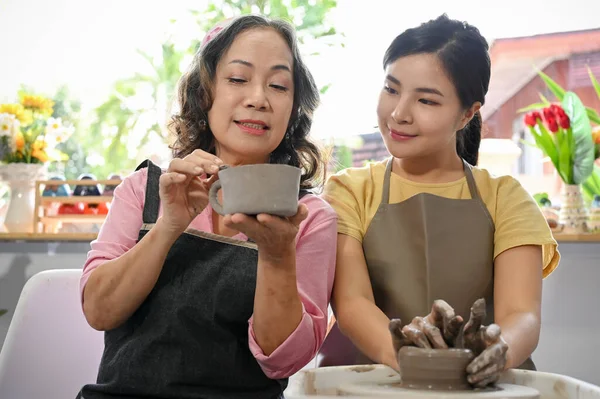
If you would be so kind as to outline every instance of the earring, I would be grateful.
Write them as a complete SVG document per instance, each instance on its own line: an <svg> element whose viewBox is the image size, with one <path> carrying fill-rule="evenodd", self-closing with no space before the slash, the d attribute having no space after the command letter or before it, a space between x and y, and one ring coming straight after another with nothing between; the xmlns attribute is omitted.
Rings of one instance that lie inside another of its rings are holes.
<svg viewBox="0 0 600 399"><path fill-rule="evenodd" d="M201 130L205 130L207 126L207 124L206 120L202 119L198 123Z"/></svg>

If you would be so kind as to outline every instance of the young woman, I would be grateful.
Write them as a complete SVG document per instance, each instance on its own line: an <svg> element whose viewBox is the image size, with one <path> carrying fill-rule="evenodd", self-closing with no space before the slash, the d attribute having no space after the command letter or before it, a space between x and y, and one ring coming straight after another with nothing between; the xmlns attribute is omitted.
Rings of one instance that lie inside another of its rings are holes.
<svg viewBox="0 0 600 399"><path fill-rule="evenodd" d="M509 176L496 177L476 166L482 125L479 111L484 102L490 79L490 61L487 44L476 28L443 16L404 32L391 43L384 57L385 75L377 109L380 132L392 158L363 167L347 169L330 178L325 188L325 197L333 206L339 216L337 264L332 303L341 333L335 327L324 343L322 365L345 364L368 361L360 359L345 336L371 361L398 368L395 349L406 343L424 347L445 347L471 312L471 308L479 297L485 299L474 306L471 322L464 325L467 335L480 337L470 343L478 356L468 369L470 383L482 386L494 381L503 369L513 367L533 368L530 357L539 339L542 278L552 272L559 262L557 245L536 203L515 179Z"/></svg>
<svg viewBox="0 0 600 399"><path fill-rule="evenodd" d="M96 383L83 386L79 398L281 398L289 377L313 358L325 337L328 306L335 268L336 212L324 201L307 191L315 185L323 163L317 148L307 139L319 92L299 53L292 26L257 16L241 16L217 27L207 35L189 71L182 79L179 95L181 113L172 121L177 138L172 161L165 173L148 161L117 187L109 215L85 262L81 288L84 314L92 327L105 331L105 349ZM253 217L240 214L220 216L209 207L206 193L217 178L219 165L283 163L303 168L298 214L288 219L263 214Z"/></svg>

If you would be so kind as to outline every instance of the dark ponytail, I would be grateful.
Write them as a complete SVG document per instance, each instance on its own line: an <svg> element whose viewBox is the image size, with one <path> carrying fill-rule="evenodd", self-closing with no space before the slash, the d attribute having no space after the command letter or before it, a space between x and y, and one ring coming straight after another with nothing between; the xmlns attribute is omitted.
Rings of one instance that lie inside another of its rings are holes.
<svg viewBox="0 0 600 399"><path fill-rule="evenodd" d="M456 141L456 148L458 155L471 165L475 166L478 161L478 153L481 141L482 123L481 113L477 111L469 123L461 130L457 132Z"/></svg>
<svg viewBox="0 0 600 399"><path fill-rule="evenodd" d="M491 66L487 43L476 27L460 21L450 19L444 14L439 17L414 28L407 30L395 38L384 55L384 70L390 64L402 57L418 54L436 54L455 87L460 101L464 109L470 108L474 103L480 102L483 106L488 89L491 71ZM482 122L481 116L478 111L467 126L457 133L457 140L456 147L459 156L472 165L476 165L481 138Z"/></svg>

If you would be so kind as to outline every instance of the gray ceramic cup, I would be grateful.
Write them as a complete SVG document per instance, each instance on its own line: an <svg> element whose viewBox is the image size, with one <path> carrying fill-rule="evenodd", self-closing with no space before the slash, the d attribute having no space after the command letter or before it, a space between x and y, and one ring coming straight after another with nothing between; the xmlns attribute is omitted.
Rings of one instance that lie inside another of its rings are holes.
<svg viewBox="0 0 600 399"><path fill-rule="evenodd" d="M256 215L262 213L285 217L294 216L297 212L299 191L301 176L301 169L292 166L279 164L256 164L224 168L219 173L219 179L211 187L209 193L209 202L212 208L220 215L239 213L250 215ZM222 204L218 198L218 192L222 188Z"/></svg>

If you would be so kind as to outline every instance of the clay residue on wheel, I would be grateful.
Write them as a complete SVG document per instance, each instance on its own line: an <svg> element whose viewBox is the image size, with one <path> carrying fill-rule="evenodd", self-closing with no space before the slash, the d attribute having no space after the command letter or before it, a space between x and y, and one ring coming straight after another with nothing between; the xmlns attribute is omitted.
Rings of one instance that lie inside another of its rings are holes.
<svg viewBox="0 0 600 399"><path fill-rule="evenodd" d="M305 372L304 386L304 390L306 394L315 395L318 393L315 386L316 374L312 372L307 372L306 374Z"/></svg>
<svg viewBox="0 0 600 399"><path fill-rule="evenodd" d="M371 371L375 369L375 366L369 365L366 365L362 366L355 366L350 368L351 371L359 373L367 372Z"/></svg>
<svg viewBox="0 0 600 399"><path fill-rule="evenodd" d="M553 388L554 392L561 398L567 398L569 397L566 384L563 380L559 380L554 383Z"/></svg>

